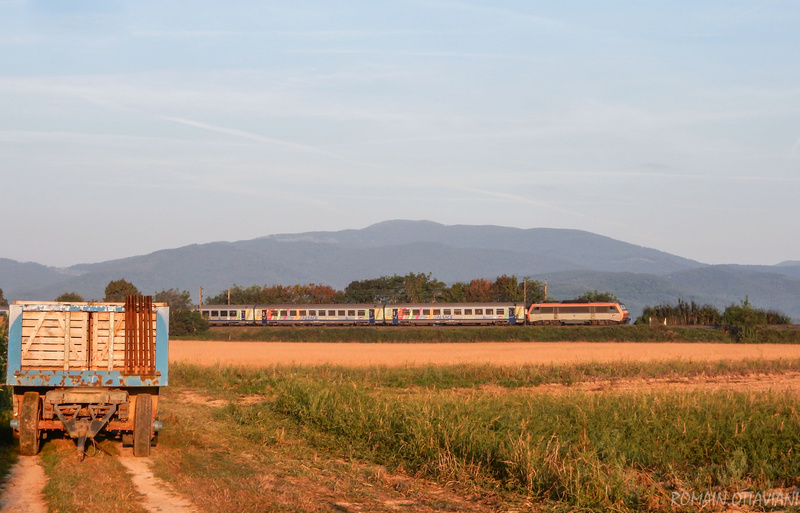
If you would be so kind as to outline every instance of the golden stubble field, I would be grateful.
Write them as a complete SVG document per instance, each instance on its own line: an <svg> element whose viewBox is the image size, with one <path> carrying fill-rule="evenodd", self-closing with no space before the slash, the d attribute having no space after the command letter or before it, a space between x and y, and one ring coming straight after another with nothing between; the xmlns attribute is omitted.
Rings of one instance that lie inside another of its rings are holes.
<svg viewBox="0 0 800 513"><path fill-rule="evenodd" d="M433 365L482 364L509 366L532 364L552 364L563 365L593 362L635 362L672 360L707 361L756 359L776 360L781 359L800 359L800 345L765 344L639 343L590 343L586 342L522 343L300 343L265 342L198 341L173 340L170 344L170 362L203 365L262 367L276 365L406 366Z"/></svg>

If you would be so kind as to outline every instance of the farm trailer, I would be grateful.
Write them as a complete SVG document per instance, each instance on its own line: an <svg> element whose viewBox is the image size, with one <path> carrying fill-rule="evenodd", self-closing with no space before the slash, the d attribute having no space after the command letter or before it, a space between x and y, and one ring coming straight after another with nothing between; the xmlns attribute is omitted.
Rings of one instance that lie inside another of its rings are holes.
<svg viewBox="0 0 800 513"><path fill-rule="evenodd" d="M168 306L152 302L149 296L127 296L125 303L70 303L14 301L9 310L7 385L13 388L13 418L10 425L18 435L21 455L33 455L38 452L40 441L49 431L63 431L77 441L79 456L83 457L86 442L102 431L119 434L124 445L133 445L134 456L148 456L161 425L157 420L159 388L168 384Z"/></svg>

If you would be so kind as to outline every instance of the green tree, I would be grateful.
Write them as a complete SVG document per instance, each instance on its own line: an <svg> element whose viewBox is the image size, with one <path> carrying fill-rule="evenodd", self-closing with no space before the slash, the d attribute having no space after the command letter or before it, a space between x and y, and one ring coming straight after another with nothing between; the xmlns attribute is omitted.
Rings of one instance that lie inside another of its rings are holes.
<svg viewBox="0 0 800 513"><path fill-rule="evenodd" d="M504 302L523 302L523 288L515 275L509 276L503 275L498 277L497 277L493 284L494 298L495 301Z"/></svg>
<svg viewBox="0 0 800 513"><path fill-rule="evenodd" d="M84 298L75 292L65 292L58 296L55 300L57 302L84 302Z"/></svg>
<svg viewBox="0 0 800 513"><path fill-rule="evenodd" d="M717 308L709 304L699 305L694 301L687 302L679 298L677 305L670 305L665 303L655 306L645 306L642 315L636 319L635 324L650 324L651 320L656 323L660 324L665 322L669 325L718 325L722 324L722 315Z"/></svg>
<svg viewBox="0 0 800 513"><path fill-rule="evenodd" d="M112 281L111 280L105 289L105 293L104 302L124 302L127 295L140 295L139 290L131 283L123 279Z"/></svg>
<svg viewBox="0 0 800 513"><path fill-rule="evenodd" d="M512 302L521 303L526 301L529 303L536 303L544 301L544 284L536 280L529 280L525 277L521 282L515 274L511 276L503 275L496 279L493 285L494 295L494 300L500 302Z"/></svg>
<svg viewBox="0 0 800 513"><path fill-rule="evenodd" d="M528 304L544 302L546 297L546 286L544 282L537 280L530 280L526 278L521 285L526 290L525 297Z"/></svg>
<svg viewBox="0 0 800 513"><path fill-rule="evenodd" d="M412 272L407 275L402 277L402 293L396 302L424 303L435 302L447 287L444 283L432 277L431 273L425 274Z"/></svg>
<svg viewBox="0 0 800 513"><path fill-rule="evenodd" d="M259 299L263 289L264 288L256 285L246 288L234 284L230 289L224 290L217 295L208 297L204 300L204 304L228 304L230 297L230 304L236 305L265 303Z"/></svg>
<svg viewBox="0 0 800 513"><path fill-rule="evenodd" d="M257 304L280 304L284 303L295 304L317 304L340 303L344 302L344 293L325 285L312 284L305 285L282 286L284 285L262 286L253 285L247 288L235 285L215 296L206 297L203 304L228 304L228 297L230 297L230 303L234 305Z"/></svg>
<svg viewBox="0 0 800 513"><path fill-rule="evenodd" d="M378 278L354 281L347 285L344 291L344 298L347 303L395 303L402 302L401 298L402 294L403 286L402 278L396 275L392 276L385 276Z"/></svg>
<svg viewBox="0 0 800 513"><path fill-rule="evenodd" d="M726 323L731 325L745 327L751 327L759 325L776 324L790 324L791 320L787 315L777 311L754 308L747 297L737 305L731 305L724 310L723 314L723 318Z"/></svg>
<svg viewBox="0 0 800 513"><path fill-rule="evenodd" d="M440 298L441 301L447 303L461 303L466 302L466 294L465 290L466 284L462 282L457 282L442 291Z"/></svg>
<svg viewBox="0 0 800 513"><path fill-rule="evenodd" d="M166 303L169 305L170 335L176 336L202 333L208 330L209 326L208 320L202 317L201 313L193 307L189 291L180 291L174 288L156 293L153 297L153 302Z"/></svg>
<svg viewBox="0 0 800 513"><path fill-rule="evenodd" d="M611 292L598 292L596 289L592 292L587 292L575 298L575 301L580 302L611 302L618 303L619 299Z"/></svg>
<svg viewBox="0 0 800 513"><path fill-rule="evenodd" d="M0 289L0 306L8 306L8 301L4 298L2 289Z"/></svg>

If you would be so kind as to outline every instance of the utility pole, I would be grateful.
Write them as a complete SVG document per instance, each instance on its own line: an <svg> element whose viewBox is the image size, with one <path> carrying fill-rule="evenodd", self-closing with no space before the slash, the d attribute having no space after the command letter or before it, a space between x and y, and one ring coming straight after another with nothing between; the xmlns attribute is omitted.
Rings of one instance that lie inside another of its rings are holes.
<svg viewBox="0 0 800 513"><path fill-rule="evenodd" d="M523 294L523 298L525 307L527 308L527 277L524 277Z"/></svg>

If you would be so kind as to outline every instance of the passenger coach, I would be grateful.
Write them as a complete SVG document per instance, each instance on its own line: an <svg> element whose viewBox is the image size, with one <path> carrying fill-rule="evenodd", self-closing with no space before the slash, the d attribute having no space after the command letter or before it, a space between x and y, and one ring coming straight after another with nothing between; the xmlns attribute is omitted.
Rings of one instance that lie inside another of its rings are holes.
<svg viewBox="0 0 800 513"><path fill-rule="evenodd" d="M525 306L509 303L436 303L410 304L326 304L232 305L202 305L201 314L213 325L420 325L482 325L523 324L525 317Z"/></svg>

